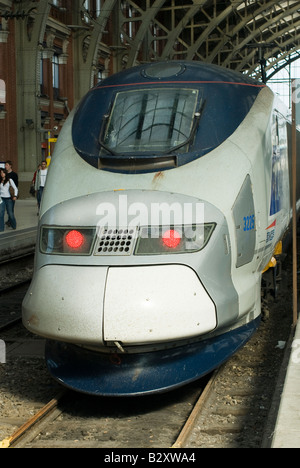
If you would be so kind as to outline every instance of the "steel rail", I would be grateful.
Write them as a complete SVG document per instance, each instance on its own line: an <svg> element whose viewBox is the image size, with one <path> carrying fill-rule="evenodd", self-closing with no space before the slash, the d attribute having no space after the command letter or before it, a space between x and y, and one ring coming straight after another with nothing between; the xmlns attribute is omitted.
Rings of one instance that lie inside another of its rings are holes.
<svg viewBox="0 0 300 468"><path fill-rule="evenodd" d="M210 378L191 412L175 442L172 446L172 448L184 448L188 438L195 424L196 420L205 404L210 393L213 387L215 381L219 372L220 368L215 370Z"/></svg>
<svg viewBox="0 0 300 468"><path fill-rule="evenodd" d="M23 280L17 283L7 286L6 286L2 289L0 289L0 296L3 294L10 293L8 292L14 291L14 290L26 285L26 284L30 284L31 280L31 278L29 279Z"/></svg>
<svg viewBox="0 0 300 468"><path fill-rule="evenodd" d="M28 420L14 432L11 436L0 441L0 448L12 448L13 444L14 444L29 431L38 423L44 420L45 417L49 415L57 408L58 404L67 391L63 390L54 398L50 401L33 416Z"/></svg>
<svg viewBox="0 0 300 468"><path fill-rule="evenodd" d="M10 321L9 321L3 325L0 325L0 332L6 331L7 330L11 328L20 323L21 323L22 319L21 315L20 317L14 319Z"/></svg>

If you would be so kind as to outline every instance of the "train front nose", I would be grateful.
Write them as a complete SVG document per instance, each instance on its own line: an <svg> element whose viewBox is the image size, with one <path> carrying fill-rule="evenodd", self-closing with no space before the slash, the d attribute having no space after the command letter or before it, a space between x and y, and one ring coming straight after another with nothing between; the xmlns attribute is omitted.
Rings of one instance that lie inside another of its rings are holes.
<svg viewBox="0 0 300 468"><path fill-rule="evenodd" d="M41 221L35 273L32 283L23 304L23 319L25 326L35 333L51 339L100 348L115 348L116 342L122 346L151 345L184 340L205 335L219 327L232 322L237 315L237 298L230 274L231 262L229 235L226 221L222 213L210 204L177 194L141 191L127 191L121 195L111 192L95 194L75 200L70 200L55 206L44 215ZM118 214L118 219L108 218L107 207L111 208L113 213ZM127 213L124 217L124 198L127 203ZM143 216L138 217L136 212L143 212ZM135 215L131 220L130 213Z"/></svg>
<svg viewBox="0 0 300 468"><path fill-rule="evenodd" d="M196 200L171 193L128 191L128 206L141 209L146 206L148 214L153 206L163 211L169 207L186 208L191 215L181 219L161 220L156 217L127 219L122 213L122 222L108 224L108 218L99 221L99 213L106 213L103 208L111 207L116 214L121 205L116 193L96 194L65 202L52 208L43 217L40 225L34 277L23 303L23 323L31 332L47 337L46 360L48 368L53 377L67 386L86 393L106 395L132 395L164 391L195 379L208 372L225 359L240 342L234 334L224 338L218 331L234 322L238 313L238 300L231 276L231 253L227 223L222 213L209 203L201 202L205 218L199 219L193 216Z"/></svg>
<svg viewBox="0 0 300 468"><path fill-rule="evenodd" d="M120 342L126 345L167 341L187 338L209 332L217 326L215 305L205 290L195 272L187 266L175 264L176 265L154 265L131 267L127 268L121 267L110 268L107 277L104 305L104 341L109 342Z"/></svg>

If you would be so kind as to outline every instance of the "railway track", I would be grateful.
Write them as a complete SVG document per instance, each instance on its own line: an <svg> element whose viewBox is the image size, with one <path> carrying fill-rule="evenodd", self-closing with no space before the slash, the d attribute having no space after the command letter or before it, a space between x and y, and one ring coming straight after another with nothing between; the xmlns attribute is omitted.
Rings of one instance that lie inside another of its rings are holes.
<svg viewBox="0 0 300 468"><path fill-rule="evenodd" d="M215 377L207 379L202 379L201 384L189 394L189 401L180 418L171 420L170 414L163 426L164 434L160 434L161 443L156 443L155 439L160 431L156 418L151 423L153 406L156 411L157 400L151 397L151 409L147 408L148 398L146 398L146 406L148 412L138 416L145 419L145 429L147 423L147 433L141 442L137 442L137 433L131 426L137 416L131 415L126 417L126 421L122 421L122 414L117 423L111 414L103 415L103 408L98 416L85 415L84 421L74 408L78 405L78 395L76 396L70 391L64 390L57 396L50 401L11 435L2 441L0 447L5 448L110 448L169 448L183 448L194 422L195 417L200 410ZM126 430L122 432L122 436L128 439L121 444L113 428L116 424L122 425ZM90 402L84 401L86 397L80 396L79 400L84 404L85 411L91 410ZM94 397L90 398L95 406L94 411L98 412ZM196 399L193 406L192 402L195 398L195 392L201 394ZM123 402L120 407L124 413ZM183 427L180 426L185 417ZM114 404L111 400L108 405ZM160 412L164 411L160 407ZM111 413L112 407L108 412Z"/></svg>
<svg viewBox="0 0 300 468"><path fill-rule="evenodd" d="M1 303L0 316L0 333L1 333L17 324L21 322L21 304L23 299L30 284L30 280L28 279L13 285L8 286L0 290L0 299Z"/></svg>
<svg viewBox="0 0 300 468"><path fill-rule="evenodd" d="M271 405L278 379L283 353L278 353L276 366L271 367L270 360L274 360L274 352L262 363L262 355L270 353L268 349L259 349L261 337L257 336L246 347L210 376L182 389L163 395L130 399L102 399L78 394L68 390L63 391L49 402L10 436L2 441L2 447L23 448L107 448L188 449L215 447L259 448L272 432L268 424L268 414L275 409Z"/></svg>
<svg viewBox="0 0 300 468"><path fill-rule="evenodd" d="M23 256L0 262L0 299L1 303L0 314L0 333L21 321L21 304L24 296L29 286L31 280L33 269L33 254Z"/></svg>
<svg viewBox="0 0 300 468"><path fill-rule="evenodd" d="M63 388L49 377L45 365L42 352L30 353L28 349L42 344L42 340L29 334L20 324L1 332L0 336L8 345L7 363L0 366L0 439L2 447L44 448L49 447L79 447L168 449L192 449L204 447L261 447L271 434L272 428L268 425L270 412L276 413L274 395L285 351L279 344L287 341L290 333L291 313L290 275L288 270L282 273L283 280L276 300L268 299L269 316L246 346L215 373L207 382L202 380L165 394L125 399L103 398L79 394L68 390L62 392ZM7 296L16 297L14 292Z"/></svg>
<svg viewBox="0 0 300 468"><path fill-rule="evenodd" d="M50 401L11 435L2 440L1 444L2 448L116 448L166 448L171 447L188 417L202 389L199 383L186 389L157 397L136 398L125 401L110 399L103 399L76 394L67 390Z"/></svg>
<svg viewBox="0 0 300 468"><path fill-rule="evenodd" d="M266 428L270 411L275 409L271 405L278 379L280 367L284 354L281 349L262 341L263 335L271 332L269 322L252 341L223 366L212 374L207 381L201 380L176 391L157 396L128 399L105 399L83 395L66 390L49 402L31 418L10 436L2 441L2 446L21 448L68 448L72 447L85 448L155 448L192 449L204 447L260 448L267 437ZM262 363L262 355L266 359Z"/></svg>
<svg viewBox="0 0 300 468"><path fill-rule="evenodd" d="M33 269L34 255L32 254L27 254L14 257L10 259L0 261L0 292L5 289L18 284L25 280L29 280L32 276Z"/></svg>

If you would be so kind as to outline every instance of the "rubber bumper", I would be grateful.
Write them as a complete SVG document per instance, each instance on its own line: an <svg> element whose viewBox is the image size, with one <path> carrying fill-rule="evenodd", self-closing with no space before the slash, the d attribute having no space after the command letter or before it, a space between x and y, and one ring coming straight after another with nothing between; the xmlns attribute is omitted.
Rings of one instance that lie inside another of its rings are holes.
<svg viewBox="0 0 300 468"><path fill-rule="evenodd" d="M178 387L202 377L218 367L247 342L259 325L260 317L248 324L219 336L210 339L171 349L137 354L114 354L93 352L71 344L48 340L46 343L45 354L47 366L53 378L69 388L84 393L102 396L133 396L163 392Z"/></svg>

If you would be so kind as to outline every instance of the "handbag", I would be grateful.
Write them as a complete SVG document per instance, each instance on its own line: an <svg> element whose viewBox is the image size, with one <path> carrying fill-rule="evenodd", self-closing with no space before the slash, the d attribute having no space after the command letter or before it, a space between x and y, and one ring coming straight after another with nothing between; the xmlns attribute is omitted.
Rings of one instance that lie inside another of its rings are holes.
<svg viewBox="0 0 300 468"><path fill-rule="evenodd" d="M11 184L9 180L9 191L11 199L14 199L12 198L16 197L14 189Z"/></svg>
<svg viewBox="0 0 300 468"><path fill-rule="evenodd" d="M31 185L29 193L34 197L35 197L35 191L36 193L34 185Z"/></svg>

